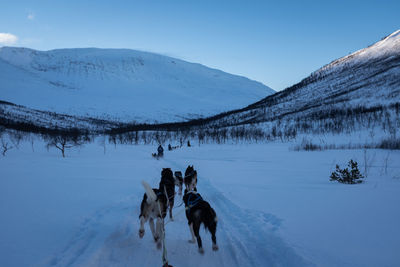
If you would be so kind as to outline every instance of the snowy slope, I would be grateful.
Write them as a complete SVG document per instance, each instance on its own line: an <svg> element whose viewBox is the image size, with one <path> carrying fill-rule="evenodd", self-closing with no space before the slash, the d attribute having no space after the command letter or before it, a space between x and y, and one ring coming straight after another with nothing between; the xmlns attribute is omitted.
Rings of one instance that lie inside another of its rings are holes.
<svg viewBox="0 0 400 267"><path fill-rule="evenodd" d="M262 122L285 118L305 118L311 114L318 116L322 114L327 114L332 110L345 110L351 108L369 108L379 106L387 106L400 103L400 30L393 33L375 44L332 62L316 71L300 82L286 89L268 97L246 108L237 111L222 119L223 124L245 123L252 122ZM221 125L220 119L214 123Z"/></svg>
<svg viewBox="0 0 400 267"><path fill-rule="evenodd" d="M275 92L272 89L258 82L200 65L161 55L125 49L99 49L93 48L40 51L25 48L3 47L0 51L0 100L10 102L39 110L49 111L71 115L86 116L124 121L153 122L180 121L190 118L202 117L245 106Z"/></svg>
<svg viewBox="0 0 400 267"><path fill-rule="evenodd" d="M400 30L397 30L383 39L368 47L357 51L349 55L334 61L320 69L313 74L325 74L330 71L331 72L337 71L339 68L343 68L347 66L352 66L356 64L360 64L364 63L384 57L394 57L399 56L400 44Z"/></svg>

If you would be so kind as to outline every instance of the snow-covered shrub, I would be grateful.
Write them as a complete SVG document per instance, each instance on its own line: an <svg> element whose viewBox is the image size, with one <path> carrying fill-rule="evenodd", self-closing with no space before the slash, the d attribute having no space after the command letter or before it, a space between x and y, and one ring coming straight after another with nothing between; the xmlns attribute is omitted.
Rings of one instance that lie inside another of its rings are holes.
<svg viewBox="0 0 400 267"><path fill-rule="evenodd" d="M350 160L348 164L348 168L340 169L339 165L336 165L336 170L331 174L330 179L332 181L337 181L341 183L351 184L355 184L362 183L362 178L365 178L364 177L360 172L358 168L358 164L356 161Z"/></svg>

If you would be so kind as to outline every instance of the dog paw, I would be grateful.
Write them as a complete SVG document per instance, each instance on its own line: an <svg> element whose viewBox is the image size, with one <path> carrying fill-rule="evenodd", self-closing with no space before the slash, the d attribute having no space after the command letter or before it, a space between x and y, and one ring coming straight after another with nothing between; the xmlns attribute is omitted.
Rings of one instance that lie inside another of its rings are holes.
<svg viewBox="0 0 400 267"><path fill-rule="evenodd" d="M156 237L152 237L154 238L154 242L158 243L157 242L159 241L159 237L158 236L154 236Z"/></svg>
<svg viewBox="0 0 400 267"><path fill-rule="evenodd" d="M174 221L174 218L172 217L170 217L170 221Z"/></svg>
<svg viewBox="0 0 400 267"><path fill-rule="evenodd" d="M203 255L204 254L204 250L201 246L201 248L199 248L199 253Z"/></svg>
<svg viewBox="0 0 400 267"><path fill-rule="evenodd" d="M212 247L213 251L217 251L219 248L217 244L213 244Z"/></svg>
<svg viewBox="0 0 400 267"><path fill-rule="evenodd" d="M193 244L193 243L197 242L193 239L189 240L188 241L188 242Z"/></svg>
<svg viewBox="0 0 400 267"><path fill-rule="evenodd" d="M140 229L139 232L139 237L142 238L143 238L144 234L145 234L145 230L143 229L144 230Z"/></svg>

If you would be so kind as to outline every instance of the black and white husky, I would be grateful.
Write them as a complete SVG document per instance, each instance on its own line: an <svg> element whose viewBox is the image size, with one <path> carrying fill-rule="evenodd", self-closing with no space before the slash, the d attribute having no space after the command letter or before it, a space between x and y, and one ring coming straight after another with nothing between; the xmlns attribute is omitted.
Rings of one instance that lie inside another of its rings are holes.
<svg viewBox="0 0 400 267"><path fill-rule="evenodd" d="M189 242L194 243L196 236L199 252L203 254L204 250L202 246L202 242L201 238L199 234L200 226L203 223L206 229L211 233L212 241L212 250L218 250L218 247L216 239L217 218L214 210L208 202L204 201L199 193L195 191L191 187L191 190L185 189L185 193L183 199L186 209L186 215L192 238Z"/></svg>
<svg viewBox="0 0 400 267"><path fill-rule="evenodd" d="M139 218L140 220L139 237L142 238L145 233L144 224L149 221L150 228L155 242L157 243L157 248L161 248L162 228L162 220L166 217L167 207L167 198L165 195L165 193L158 189L152 189L147 183L143 182L142 183L145 189L145 193L142 200L141 205ZM156 220L156 228L154 225L154 220Z"/></svg>

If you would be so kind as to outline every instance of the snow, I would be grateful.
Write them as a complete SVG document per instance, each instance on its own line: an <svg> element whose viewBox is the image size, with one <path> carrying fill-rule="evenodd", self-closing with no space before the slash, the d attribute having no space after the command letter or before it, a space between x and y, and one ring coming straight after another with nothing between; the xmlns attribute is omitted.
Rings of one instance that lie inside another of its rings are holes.
<svg viewBox="0 0 400 267"><path fill-rule="evenodd" d="M324 72L333 71L346 65L360 64L369 61L386 56L398 56L400 48L400 29L391 34L381 40L366 48L357 51L349 55L336 60L320 69L315 72Z"/></svg>
<svg viewBox="0 0 400 267"><path fill-rule="evenodd" d="M166 240L170 264L174 266L380 266L397 266L400 261L398 250L400 246L400 213L397 205L400 200L400 151L367 150L340 150L313 152L295 152L290 149L294 143L205 145L181 148L170 152L166 150L164 159L156 160L150 157L156 146L106 145L105 150L98 142L66 151L66 159L55 149L46 150L42 141L35 141L32 148L30 143L22 143L19 149L11 149L0 161L1 176L0 181L0 266L161 266L161 253L151 239L148 224L143 240L138 237L140 204L144 191L139 181L144 180L154 186L158 185L161 169L165 167L183 171L188 164L194 164L199 176L198 190L217 212L218 219L217 238L220 250L216 252L212 251L210 233L201 232L205 254L200 256L196 246L187 242L190 235L183 209L179 195L175 201L175 221L166 224ZM344 185L328 181L336 163L342 166L350 159L357 160L363 173L364 156L368 158L368 177L363 185Z"/></svg>
<svg viewBox="0 0 400 267"><path fill-rule="evenodd" d="M392 109L394 105L399 104L400 94L400 35L398 31L371 46L339 59L317 70L297 84L264 99L256 103L246 110L227 115L213 122L214 125L232 125L253 122L264 122L275 121L280 123L286 120L304 119L308 120L312 114L314 119L320 115L328 114L333 111L360 108L364 109L375 108ZM340 120L339 113L334 119ZM375 123L380 118L374 118Z"/></svg>
<svg viewBox="0 0 400 267"><path fill-rule="evenodd" d="M106 118L123 121L154 122L178 121L212 115L225 111L244 107L274 92L272 89L258 82L239 76L230 74L198 64L156 54L126 49L102 49L92 48L62 49L47 51L38 51L26 48L2 47L0 51L0 100L6 101L36 109L72 115Z"/></svg>
<svg viewBox="0 0 400 267"><path fill-rule="evenodd" d="M377 150L330 150L314 152L294 151L293 147L304 137L319 145L359 145L375 143L392 134L377 126L369 130L362 121L346 134L313 136L300 133L296 140L285 143L231 144L219 145L211 144L182 148L166 153L164 159L156 160L150 157L157 147L146 145L101 145L101 141L67 150L65 159L55 148L46 149L43 141L25 142L0 157L0 266L161 266L161 253L152 240L148 226L143 240L138 237L140 204L144 191L140 183L143 179L156 188L162 167L183 171L192 163L198 171L198 190L216 211L218 217L217 240L220 250L212 251L210 233L201 232L206 255L199 255L196 245L187 243L190 235L180 198L176 198L175 221L166 223L166 241L170 263L174 266L395 266L400 262L400 213L398 207L400 199L400 151ZM247 105L272 92L262 84L199 65L151 53L120 49L65 49L43 52L29 49L0 47L0 99L29 107L6 105L2 111L21 120L35 120L41 125L59 125L97 128L83 116L120 120L145 122L178 120L209 115ZM296 116L307 117L307 104L318 104L321 112L337 107L387 105L398 102L398 60L400 39L397 31L374 45L338 60L313 73L315 80L281 98L263 113L265 119L298 110ZM342 167L351 159L358 161L361 172L368 174L364 184L344 185L328 181L337 163ZM30 108L80 116L66 117L35 111ZM278 122L281 130L295 121L290 118ZM256 116L250 109L237 120ZM396 131L396 117L394 113L388 118ZM265 128L272 126L273 122L258 125Z"/></svg>

